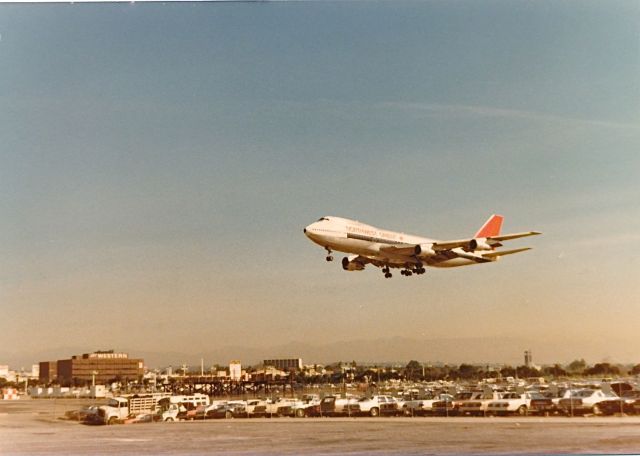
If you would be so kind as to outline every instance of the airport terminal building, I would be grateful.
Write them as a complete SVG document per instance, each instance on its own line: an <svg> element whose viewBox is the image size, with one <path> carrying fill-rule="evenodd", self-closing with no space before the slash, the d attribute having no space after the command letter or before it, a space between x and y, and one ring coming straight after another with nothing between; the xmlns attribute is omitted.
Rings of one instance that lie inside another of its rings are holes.
<svg viewBox="0 0 640 456"><path fill-rule="evenodd" d="M135 359L129 358L127 353L117 353L111 350L71 356L70 359L40 362L40 373L39 380L43 383L49 383L56 382L64 386L75 384L91 384L95 379L95 384L105 384L113 380L128 381L140 379L144 373L144 359Z"/></svg>

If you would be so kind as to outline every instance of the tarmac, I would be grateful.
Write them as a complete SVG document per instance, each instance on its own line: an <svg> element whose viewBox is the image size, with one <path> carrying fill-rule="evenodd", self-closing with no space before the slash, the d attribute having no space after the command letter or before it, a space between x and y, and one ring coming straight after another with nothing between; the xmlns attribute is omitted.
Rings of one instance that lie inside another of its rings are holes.
<svg viewBox="0 0 640 456"><path fill-rule="evenodd" d="M65 412L92 402L60 399L56 400L36 400L0 401L0 455L199 455L210 454L233 455L269 455L294 454L325 455L338 454L359 455L489 454L640 454L640 417L512 417L478 418L463 417L293 418L267 418L216 420L192 422L156 423L104 426L89 426L63 419Z"/></svg>

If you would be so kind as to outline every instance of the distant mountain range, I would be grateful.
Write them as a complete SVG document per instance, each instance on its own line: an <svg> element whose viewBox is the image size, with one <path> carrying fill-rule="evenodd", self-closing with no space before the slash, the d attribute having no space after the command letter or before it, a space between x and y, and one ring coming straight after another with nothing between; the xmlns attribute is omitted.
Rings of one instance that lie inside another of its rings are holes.
<svg viewBox="0 0 640 456"><path fill-rule="evenodd" d="M582 357L592 363L601 361L635 363L640 362L639 347L633 347L628 344L617 344L612 340L587 339L580 342L555 342L546 339L536 340L522 338L488 337L422 339L404 337L351 340L317 344L295 341L281 345L255 347L226 345L200 353L165 352L138 350L134 347L113 347L118 351L128 352L131 358L143 358L148 367L178 366L184 364L198 366L202 358L206 367L215 364L226 365L232 360L240 360L243 365L253 365L270 358L302 358L304 364L324 364L336 361L366 363L405 363L411 360L434 363L443 362L454 364L464 363L483 364L503 363L517 365L524 364L524 350L532 349L533 361L538 364L567 363ZM0 351L0 364L9 364L12 369L24 367L29 370L32 364L48 360L67 359L73 355L91 352L97 349L107 349L112 347L94 347L68 346L34 352Z"/></svg>

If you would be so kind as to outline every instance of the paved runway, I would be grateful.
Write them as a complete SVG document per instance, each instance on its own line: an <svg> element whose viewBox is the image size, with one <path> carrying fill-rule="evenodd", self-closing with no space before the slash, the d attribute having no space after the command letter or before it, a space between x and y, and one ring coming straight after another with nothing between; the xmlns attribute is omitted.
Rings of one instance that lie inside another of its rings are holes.
<svg viewBox="0 0 640 456"><path fill-rule="evenodd" d="M291 418L215 420L204 422L152 423L144 424L104 426L88 426L60 419L66 410L78 408L76 401L26 400L0 404L0 455L83 455L91 454L148 455L164 454L187 455L216 454L243 455L310 454L315 455L338 454L360 455L475 454L515 454L638 453L640 449L640 417L520 418Z"/></svg>

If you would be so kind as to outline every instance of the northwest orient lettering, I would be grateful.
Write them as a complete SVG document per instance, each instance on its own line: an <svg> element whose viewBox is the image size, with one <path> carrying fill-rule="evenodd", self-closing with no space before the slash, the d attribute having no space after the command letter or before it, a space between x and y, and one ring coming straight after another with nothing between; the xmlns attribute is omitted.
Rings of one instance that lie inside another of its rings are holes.
<svg viewBox="0 0 640 456"><path fill-rule="evenodd" d="M364 234L362 235L375 236L376 234L376 230L366 228L362 227L351 226L347 225L347 231L351 233Z"/></svg>

